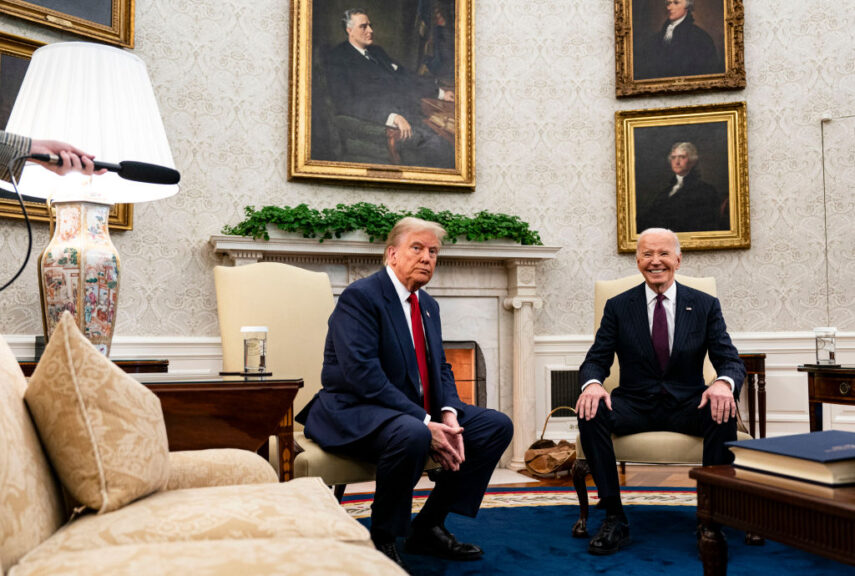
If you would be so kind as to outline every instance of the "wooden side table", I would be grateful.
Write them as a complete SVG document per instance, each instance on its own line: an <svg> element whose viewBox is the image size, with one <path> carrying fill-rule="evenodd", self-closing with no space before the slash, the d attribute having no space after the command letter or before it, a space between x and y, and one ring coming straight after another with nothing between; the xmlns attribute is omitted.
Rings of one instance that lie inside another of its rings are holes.
<svg viewBox="0 0 855 576"><path fill-rule="evenodd" d="M752 437L756 438L755 433L755 383L756 385L756 403L760 438L766 438L766 392L765 353L753 353L748 352L739 354L746 369L746 375L749 417L749 431Z"/></svg>
<svg viewBox="0 0 855 576"><path fill-rule="evenodd" d="M303 385L302 379L287 379L274 377L239 377L224 376L187 381L146 379L143 383L159 397L165 418L170 451L193 450L215 448L238 448L257 452L273 434L278 437L280 481L290 480L293 472L294 449L293 430L293 401L298 391Z"/></svg>
<svg viewBox="0 0 855 576"><path fill-rule="evenodd" d="M727 569L727 546L719 527L725 525L855 566L855 487L827 488L797 481L780 482L774 477L742 470L729 466L709 466L690 469L689 476L697 480L697 515L701 530L699 548L705 576L724 576Z"/></svg>
<svg viewBox="0 0 855 576"><path fill-rule="evenodd" d="M838 366L800 365L798 371L808 373L808 391L810 431L821 431L823 426L822 421L822 403L827 403L847 405L855 405L855 366Z"/></svg>
<svg viewBox="0 0 855 576"><path fill-rule="evenodd" d="M126 372L130 374L151 373L168 373L169 360L165 359L111 359L114 363ZM38 364L38 360L33 357L18 358L18 362L23 372L25 377L30 377Z"/></svg>

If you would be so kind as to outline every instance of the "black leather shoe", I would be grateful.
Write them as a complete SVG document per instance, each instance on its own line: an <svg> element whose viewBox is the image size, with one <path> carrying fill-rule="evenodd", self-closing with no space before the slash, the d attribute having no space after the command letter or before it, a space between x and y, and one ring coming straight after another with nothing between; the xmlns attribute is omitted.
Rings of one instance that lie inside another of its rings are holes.
<svg viewBox="0 0 855 576"><path fill-rule="evenodd" d="M403 562L398 552L395 542L388 542L390 543L375 544L376 549L377 549L403 569L408 572L406 565Z"/></svg>
<svg viewBox="0 0 855 576"><path fill-rule="evenodd" d="M442 526L435 526L429 529L415 531L405 542L405 551L412 554L430 555L446 559L467 561L482 558L483 552L481 548L473 544L459 542L455 537Z"/></svg>
<svg viewBox="0 0 855 576"><path fill-rule="evenodd" d="M597 555L609 555L618 552L620 548L630 543L629 526L625 518L622 518L616 515L607 515L600 528L597 534L590 540L588 550L590 554Z"/></svg>

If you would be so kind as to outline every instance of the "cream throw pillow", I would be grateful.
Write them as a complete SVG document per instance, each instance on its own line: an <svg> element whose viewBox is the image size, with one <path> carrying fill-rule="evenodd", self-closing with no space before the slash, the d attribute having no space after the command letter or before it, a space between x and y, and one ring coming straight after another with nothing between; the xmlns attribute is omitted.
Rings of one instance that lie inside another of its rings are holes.
<svg viewBox="0 0 855 576"><path fill-rule="evenodd" d="M150 390L129 376L100 353L79 331L71 314L66 311L55 330L31 378L25 397L47 453L61 481L70 494L82 504L101 513L115 510L136 499L166 487L169 477L169 456L165 425L159 400Z"/></svg>

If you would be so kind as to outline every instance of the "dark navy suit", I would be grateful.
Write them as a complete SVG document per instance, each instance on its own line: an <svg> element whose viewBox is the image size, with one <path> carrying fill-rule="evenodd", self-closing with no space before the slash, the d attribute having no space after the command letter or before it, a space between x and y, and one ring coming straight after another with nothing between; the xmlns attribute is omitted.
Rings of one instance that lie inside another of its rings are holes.
<svg viewBox="0 0 855 576"><path fill-rule="evenodd" d="M337 113L384 125L392 112L402 116L410 123L414 133L411 138L399 143L403 164L444 168L454 168L454 148L422 124L421 98L438 98L439 88L434 80L412 74L398 62L393 60L380 46L372 45L367 48L371 61L362 55L353 45L346 41L332 48L327 57L328 64L326 72L329 89Z"/></svg>
<svg viewBox="0 0 855 576"><path fill-rule="evenodd" d="M388 536L404 535L409 525L413 488L421 475L430 450L431 435L426 425L416 356L409 326L397 293L385 268L371 276L354 282L342 293L329 320L322 375L323 387L296 419L305 424L305 433L327 450L338 451L377 463L377 485L372 513L372 533L378 531ZM454 378L443 351L439 305L421 289L418 294L427 347L431 414L433 421L441 421L441 408L450 407L456 409L463 432L466 459L458 472L444 471L438 475L429 503L433 510L451 511L470 516L476 515L491 474L512 436L513 430L510 420L502 413L461 403L457 393Z"/></svg>
<svg viewBox="0 0 855 576"><path fill-rule="evenodd" d="M745 368L727 333L718 298L677 283L674 313L674 338L669 362L663 373L654 352L649 325L645 287L643 283L607 301L601 323L593 344L580 368L581 381L597 380L603 382L607 376L616 353L620 364L620 384L611 394L612 411L601 401L594 420L579 420L581 439L601 498L620 494L611 433L619 435L656 430L675 431L704 437L703 461L704 465L731 463L732 456L723 443L736 438L736 418L731 418L727 423L715 424L707 404L701 411L697 407L706 388L703 376L703 363L707 352L719 378L725 375L733 379L737 397L745 377Z"/></svg>

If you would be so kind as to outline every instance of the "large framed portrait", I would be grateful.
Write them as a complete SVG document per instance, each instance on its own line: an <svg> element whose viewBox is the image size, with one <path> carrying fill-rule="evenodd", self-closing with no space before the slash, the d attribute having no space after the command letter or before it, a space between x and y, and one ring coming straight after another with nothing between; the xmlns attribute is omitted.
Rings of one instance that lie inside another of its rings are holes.
<svg viewBox="0 0 855 576"><path fill-rule="evenodd" d="M621 97L644 94L660 94L722 89L740 89L746 86L745 74L743 30L744 14L742 0L615 0L615 40L616 96Z"/></svg>
<svg viewBox="0 0 855 576"><path fill-rule="evenodd" d="M51 27L99 41L133 49L134 43L134 0L0 0L0 12L5 13Z"/></svg>
<svg viewBox="0 0 855 576"><path fill-rule="evenodd" d="M5 129L13 106L21 86L33 52L44 44L40 42L0 32L0 129ZM24 219L17 195L12 190L11 184L3 182L0 188L0 218ZM118 204L111 207L109 221L110 228L116 230L129 230L133 228L133 206L129 204ZM25 205L29 219L36 221L49 221L49 216L47 206L44 200L23 195Z"/></svg>
<svg viewBox="0 0 855 576"><path fill-rule="evenodd" d="M327 179L360 181L379 184L474 188L473 0L363 0L357 4L349 0L293 0L291 6L290 105L288 179Z"/></svg>
<svg viewBox="0 0 855 576"><path fill-rule="evenodd" d="M646 110L620 111L616 113L617 230L619 252L635 252L639 232L652 227L667 228L677 233L683 250L702 250L750 247L750 229L746 121L746 103L732 103Z"/></svg>

